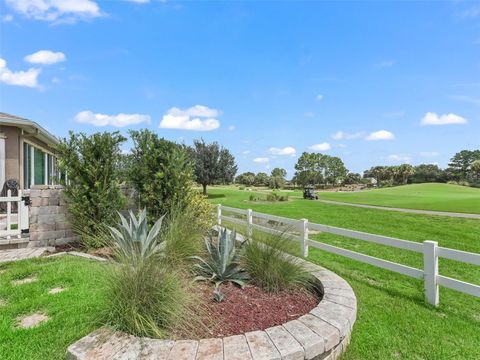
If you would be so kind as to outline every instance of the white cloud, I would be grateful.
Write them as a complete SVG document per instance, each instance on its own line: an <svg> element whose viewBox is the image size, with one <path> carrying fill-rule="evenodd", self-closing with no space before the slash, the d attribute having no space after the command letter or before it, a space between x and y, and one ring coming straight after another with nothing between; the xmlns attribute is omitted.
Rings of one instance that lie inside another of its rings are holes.
<svg viewBox="0 0 480 360"><path fill-rule="evenodd" d="M11 22L13 19L13 15L9 14L5 15L2 18L2 22Z"/></svg>
<svg viewBox="0 0 480 360"><path fill-rule="evenodd" d="M89 124L96 126L107 126L122 127L144 123L148 123L152 120L149 115L135 114L126 114L122 113L115 115L109 115L97 113L94 113L90 111L82 111L75 116L75 120L80 123L84 123Z"/></svg>
<svg viewBox="0 0 480 360"><path fill-rule="evenodd" d="M145 4L150 2L150 0L127 0L127 1L141 4Z"/></svg>
<svg viewBox="0 0 480 360"><path fill-rule="evenodd" d="M421 152L418 154L422 157L435 157L439 156L439 152L433 151L429 151L425 152Z"/></svg>
<svg viewBox="0 0 480 360"><path fill-rule="evenodd" d="M257 157L259 158L255 158L253 161L257 163L265 163L269 162L269 158L267 157Z"/></svg>
<svg viewBox="0 0 480 360"><path fill-rule="evenodd" d="M334 138L332 139L339 140L347 140L356 139L361 137L364 136L364 132L350 133L346 133L342 131L338 131L330 137Z"/></svg>
<svg viewBox="0 0 480 360"><path fill-rule="evenodd" d="M28 18L59 23L74 23L78 20L86 20L101 16L103 15L97 3L91 0L6 0L6 2L12 9Z"/></svg>
<svg viewBox="0 0 480 360"><path fill-rule="evenodd" d="M427 112L421 120L420 124L424 126L433 125L439 125L462 124L466 124L468 121L464 118L458 115L451 113L445 114L440 116L433 112Z"/></svg>
<svg viewBox="0 0 480 360"><path fill-rule="evenodd" d="M41 72L41 69L31 68L26 71L12 71L7 67L7 63L4 59L0 58L0 82L11 85L30 87L33 88L38 87L38 77Z"/></svg>
<svg viewBox="0 0 480 360"><path fill-rule="evenodd" d="M198 131L209 131L214 130L220 127L220 122L215 118L220 115L220 111L201 105L196 105L184 110L174 107L168 110L162 119L159 126L160 128L175 129Z"/></svg>
<svg viewBox="0 0 480 360"><path fill-rule="evenodd" d="M394 140L395 138L394 134L392 132L385 130L378 130L380 131L373 132L368 135L365 139L368 141L387 140Z"/></svg>
<svg viewBox="0 0 480 360"><path fill-rule="evenodd" d="M286 155L295 156L296 152L296 149L292 147L288 146L288 147L281 148L271 147L269 150L271 154L276 155Z"/></svg>
<svg viewBox="0 0 480 360"><path fill-rule="evenodd" d="M317 144L315 144L309 147L310 150L317 151L327 151L331 149L331 145L329 143L325 142Z"/></svg>
<svg viewBox="0 0 480 360"><path fill-rule="evenodd" d="M387 156L387 160L392 161L390 162L406 163L410 163L411 160L410 156L402 154L394 154Z"/></svg>
<svg viewBox="0 0 480 360"><path fill-rule="evenodd" d="M27 55L24 59L24 60L30 63L37 64L42 64L47 65L54 64L60 62L62 62L66 60L66 55L62 52L53 52L49 50L41 50L29 55Z"/></svg>
<svg viewBox="0 0 480 360"><path fill-rule="evenodd" d="M317 102L318 101L322 101L324 97L322 94L318 94L316 97Z"/></svg>
<svg viewBox="0 0 480 360"><path fill-rule="evenodd" d="M392 67L394 65L395 61L393 60L384 60L386 61L382 61L375 64L376 67L384 68L387 67Z"/></svg>
<svg viewBox="0 0 480 360"><path fill-rule="evenodd" d="M229 131L233 131L237 128L233 125L230 125L228 128Z"/></svg>

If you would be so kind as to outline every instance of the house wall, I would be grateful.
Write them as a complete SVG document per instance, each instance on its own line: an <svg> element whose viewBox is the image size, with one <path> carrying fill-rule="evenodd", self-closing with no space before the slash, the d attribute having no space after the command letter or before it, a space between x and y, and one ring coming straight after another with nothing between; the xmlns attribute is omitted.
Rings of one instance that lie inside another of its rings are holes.
<svg viewBox="0 0 480 360"><path fill-rule="evenodd" d="M28 134L22 134L22 130L19 128L11 126L0 126L0 134L3 134L5 138L5 167L4 180L0 185L0 190L3 185L4 181L11 179L19 180L20 187L25 188L24 183L23 160L23 143L27 142L47 153L54 154L54 149L46 143L35 138L34 135ZM0 175L0 181L2 178ZM2 171L1 167L0 171Z"/></svg>
<svg viewBox="0 0 480 360"><path fill-rule="evenodd" d="M21 130L17 128L13 127L5 126L0 126L0 132L4 133L5 137L5 180L11 179L15 179L20 181L20 163L19 163L21 136Z"/></svg>

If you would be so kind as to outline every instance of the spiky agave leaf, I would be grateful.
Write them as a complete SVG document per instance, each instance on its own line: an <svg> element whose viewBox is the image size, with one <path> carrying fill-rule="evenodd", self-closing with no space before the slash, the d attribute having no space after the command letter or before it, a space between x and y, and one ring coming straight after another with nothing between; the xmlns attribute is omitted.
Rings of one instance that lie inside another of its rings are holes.
<svg viewBox="0 0 480 360"><path fill-rule="evenodd" d="M130 210L128 214L128 219L119 213L120 223L116 227L110 227L109 229L120 256L129 262L133 267L145 261L153 256L157 256L161 254L164 246L163 242L158 238L161 228L163 220L163 216L157 220L150 230L148 227L148 222L145 208L139 213L138 217Z"/></svg>

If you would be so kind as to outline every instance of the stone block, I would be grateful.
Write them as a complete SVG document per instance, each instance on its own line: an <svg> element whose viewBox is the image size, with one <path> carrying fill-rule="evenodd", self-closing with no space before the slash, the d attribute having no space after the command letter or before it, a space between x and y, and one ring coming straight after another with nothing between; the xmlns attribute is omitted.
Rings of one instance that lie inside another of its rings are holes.
<svg viewBox="0 0 480 360"><path fill-rule="evenodd" d="M49 199L47 198L38 197L34 198L31 198L31 207L41 207L48 206L49 204Z"/></svg>
<svg viewBox="0 0 480 360"><path fill-rule="evenodd" d="M224 360L223 349L223 342L221 338L212 338L210 339L203 339L199 341L198 349L197 351L196 360Z"/></svg>
<svg viewBox="0 0 480 360"><path fill-rule="evenodd" d="M167 359L170 360L190 360L195 359L198 347L198 341L188 340L180 340L175 342Z"/></svg>
<svg viewBox="0 0 480 360"><path fill-rule="evenodd" d="M357 306L356 300L349 297L339 296L340 295L335 295L335 292L331 293L329 293L325 294L324 299L333 302L356 310Z"/></svg>
<svg viewBox="0 0 480 360"><path fill-rule="evenodd" d="M355 316L355 312L353 309L337 304L330 302L327 300L323 300L318 306L310 311L311 314L325 321L334 326L340 331L340 337L342 340L349 331L351 326L350 319Z"/></svg>
<svg viewBox="0 0 480 360"><path fill-rule="evenodd" d="M160 340L145 338L141 338L141 350L140 354L139 359L144 360L167 360L171 350L175 342L172 340Z"/></svg>
<svg viewBox="0 0 480 360"><path fill-rule="evenodd" d="M325 347L325 351L329 351L339 343L340 339L340 333L338 329L332 325L317 317L311 314L307 314L297 319L317 334L324 339Z"/></svg>
<svg viewBox="0 0 480 360"><path fill-rule="evenodd" d="M29 229L31 233L38 232L42 232L56 230L56 228L55 224L43 224L33 223L32 225L31 223Z"/></svg>
<svg viewBox="0 0 480 360"><path fill-rule="evenodd" d="M236 335L223 338L224 354L224 360L250 360L252 359L248 344L245 335Z"/></svg>
<svg viewBox="0 0 480 360"><path fill-rule="evenodd" d="M293 320L283 324L283 325L303 347L305 351L305 359L312 359L325 351L325 346L324 339L315 333L303 323L297 320Z"/></svg>
<svg viewBox="0 0 480 360"><path fill-rule="evenodd" d="M283 360L304 360L305 356L305 353L303 348L287 330L282 326L277 326L266 329L265 331L268 335L275 346L280 353Z"/></svg>
<svg viewBox="0 0 480 360"><path fill-rule="evenodd" d="M67 350L67 359L72 360L109 360L124 347L126 342L129 340L129 336L123 333L118 332L114 332L111 330L106 328L102 328L97 330L81 339L72 345Z"/></svg>
<svg viewBox="0 0 480 360"><path fill-rule="evenodd" d="M253 331L245 334L250 350L253 360L281 360L281 355L271 341L266 332L262 331Z"/></svg>
<svg viewBox="0 0 480 360"><path fill-rule="evenodd" d="M134 336L130 336L125 342L123 347L110 359L115 360L131 360L138 359L140 355L141 349L141 343L140 339Z"/></svg>

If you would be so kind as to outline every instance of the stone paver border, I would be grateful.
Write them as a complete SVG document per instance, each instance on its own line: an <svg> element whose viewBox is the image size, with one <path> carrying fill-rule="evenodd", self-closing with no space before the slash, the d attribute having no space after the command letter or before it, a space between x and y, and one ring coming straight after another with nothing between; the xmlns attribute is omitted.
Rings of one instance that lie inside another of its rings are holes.
<svg viewBox="0 0 480 360"><path fill-rule="evenodd" d="M67 351L67 358L71 360L129 359L186 360L298 360L312 359L336 360L348 345L357 313L357 302L353 289L345 280L336 274L320 266L301 260L303 264L321 284L324 292L323 298L316 307L307 314L281 325L266 329L228 337L197 340L160 340L136 337L104 327L91 333L70 346Z"/></svg>

